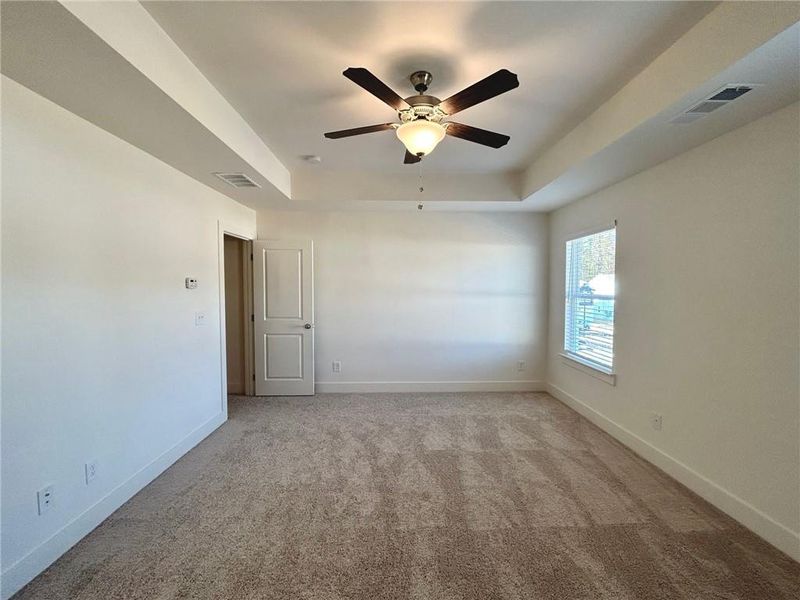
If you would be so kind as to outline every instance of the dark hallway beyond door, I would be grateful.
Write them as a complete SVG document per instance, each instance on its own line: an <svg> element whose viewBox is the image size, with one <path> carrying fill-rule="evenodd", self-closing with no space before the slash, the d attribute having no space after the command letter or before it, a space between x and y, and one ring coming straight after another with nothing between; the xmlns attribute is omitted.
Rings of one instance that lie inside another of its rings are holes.
<svg viewBox="0 0 800 600"><path fill-rule="evenodd" d="M226 350L227 368L227 393L232 394L246 394L246 330L247 300L245 292L246 285L245 258L247 247L247 241L225 234L224 241Z"/></svg>

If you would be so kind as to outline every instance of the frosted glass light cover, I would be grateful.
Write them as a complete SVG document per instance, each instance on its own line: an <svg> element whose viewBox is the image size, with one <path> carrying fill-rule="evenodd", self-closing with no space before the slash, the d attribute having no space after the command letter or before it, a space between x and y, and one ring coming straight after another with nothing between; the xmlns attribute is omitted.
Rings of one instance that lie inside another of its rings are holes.
<svg viewBox="0 0 800 600"><path fill-rule="evenodd" d="M423 119L420 119L404 123L396 130L397 136L405 146L410 153L416 156L424 156L432 152L437 145L445 136L445 128L441 125L437 123Z"/></svg>

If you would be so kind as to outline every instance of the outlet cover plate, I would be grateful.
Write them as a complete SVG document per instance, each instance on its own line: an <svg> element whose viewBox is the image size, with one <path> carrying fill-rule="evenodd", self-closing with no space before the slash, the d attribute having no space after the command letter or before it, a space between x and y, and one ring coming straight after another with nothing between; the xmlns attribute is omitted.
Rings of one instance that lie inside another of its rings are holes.
<svg viewBox="0 0 800 600"><path fill-rule="evenodd" d="M651 425L654 430L658 431L662 430L663 423L663 419L662 415L656 413L652 413L650 419Z"/></svg>
<svg viewBox="0 0 800 600"><path fill-rule="evenodd" d="M96 459L85 463L85 480L87 486L96 478L98 468Z"/></svg>
<svg viewBox="0 0 800 600"><path fill-rule="evenodd" d="M41 489L37 492L38 515L42 515L51 509L54 501L54 485L51 484Z"/></svg>

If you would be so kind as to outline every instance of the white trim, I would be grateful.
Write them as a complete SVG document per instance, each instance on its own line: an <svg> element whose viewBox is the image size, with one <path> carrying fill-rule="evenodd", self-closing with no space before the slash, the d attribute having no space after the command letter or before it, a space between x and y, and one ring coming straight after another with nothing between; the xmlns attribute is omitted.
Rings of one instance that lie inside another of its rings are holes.
<svg viewBox="0 0 800 600"><path fill-rule="evenodd" d="M226 421L226 416L220 412L190 433L180 441L119 485L16 562L8 567L2 574L2 599L6 600L28 583L96 527L116 510L206 437Z"/></svg>
<svg viewBox="0 0 800 600"><path fill-rule="evenodd" d="M795 560L800 561L800 532L794 532L730 491L717 484L600 413L596 410L553 384L548 384L547 388L551 395L586 418L646 460L662 470L669 475Z"/></svg>
<svg viewBox="0 0 800 600"><path fill-rule="evenodd" d="M227 421L227 358L226 335L226 316L225 293L224 245L224 239L225 231L221 220L217 220L217 226L218 248L218 286L219 308L219 324L220 330L219 334L220 346L220 409Z"/></svg>
<svg viewBox="0 0 800 600"><path fill-rule="evenodd" d="M243 288L244 334L245 353L244 358L244 386L246 395L255 395L255 367L254 350L253 293L253 259L252 240L245 240L243 244Z"/></svg>
<svg viewBox="0 0 800 600"><path fill-rule="evenodd" d="M594 364L590 361L576 355L569 354L565 351L558 354L562 359L563 364L570 367L585 373L610 385L615 386L616 380L616 373L606 369L599 365Z"/></svg>
<svg viewBox="0 0 800 600"><path fill-rule="evenodd" d="M407 381L385 381L367 382L363 381L345 382L334 382L316 381L316 393L390 393L455 392L518 392L545 391L547 387L545 381L531 380L524 381L419 381L415 382Z"/></svg>

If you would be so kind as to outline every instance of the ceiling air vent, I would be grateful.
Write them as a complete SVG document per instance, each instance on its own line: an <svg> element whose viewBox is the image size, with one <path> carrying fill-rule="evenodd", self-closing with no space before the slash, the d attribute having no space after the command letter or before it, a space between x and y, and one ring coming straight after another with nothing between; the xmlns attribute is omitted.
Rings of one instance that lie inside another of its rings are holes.
<svg viewBox="0 0 800 600"><path fill-rule="evenodd" d="M260 188L261 186L255 182L246 175L242 173L229 173L215 172L214 175L223 181L236 188Z"/></svg>
<svg viewBox="0 0 800 600"><path fill-rule="evenodd" d="M670 123L679 124L684 124L693 122L719 109L750 91L759 84L729 84L718 90L705 99L670 120Z"/></svg>

